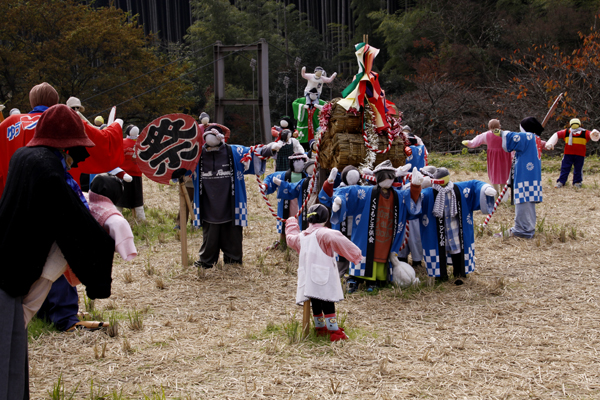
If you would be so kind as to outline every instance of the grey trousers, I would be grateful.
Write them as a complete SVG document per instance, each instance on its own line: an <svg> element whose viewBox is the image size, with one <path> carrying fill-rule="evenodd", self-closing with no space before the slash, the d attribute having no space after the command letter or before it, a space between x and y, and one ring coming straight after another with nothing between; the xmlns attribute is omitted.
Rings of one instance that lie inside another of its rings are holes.
<svg viewBox="0 0 600 400"><path fill-rule="evenodd" d="M0 289L0 331L0 400L29 399L29 385L27 345L27 332L25 326L23 312L22 297L14 298L8 295L7 293Z"/></svg>
<svg viewBox="0 0 600 400"><path fill-rule="evenodd" d="M243 237L243 227L234 225L234 221L221 224L215 224L207 222L202 222L203 236L203 241L199 253L199 262L207 264L215 264L218 260L220 251L223 251L224 259L224 263L242 263L243 255L243 249L242 245Z"/></svg>
<svg viewBox="0 0 600 400"><path fill-rule="evenodd" d="M535 203L531 202L515 204L515 224L513 228L511 228L511 235L518 237L530 239L534 237L536 225L536 216Z"/></svg>

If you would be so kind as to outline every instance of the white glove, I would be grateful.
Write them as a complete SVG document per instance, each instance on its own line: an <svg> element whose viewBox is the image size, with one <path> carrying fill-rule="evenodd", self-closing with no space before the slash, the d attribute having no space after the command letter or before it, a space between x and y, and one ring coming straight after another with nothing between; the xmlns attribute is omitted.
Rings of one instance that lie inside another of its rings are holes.
<svg viewBox="0 0 600 400"><path fill-rule="evenodd" d="M5 109L5 105L1 104L0 105L0 111L3 111Z"/></svg>
<svg viewBox="0 0 600 400"><path fill-rule="evenodd" d="M592 141L596 141L600 140L600 131L593 129L591 132L591 137Z"/></svg>
<svg viewBox="0 0 600 400"><path fill-rule="evenodd" d="M332 211L335 212L339 211L339 210L341 207L342 199L338 197L336 197L332 205Z"/></svg>
<svg viewBox="0 0 600 400"><path fill-rule="evenodd" d="M431 178L428 176L424 176L422 181L421 188L424 189L432 186L431 182Z"/></svg>
<svg viewBox="0 0 600 400"><path fill-rule="evenodd" d="M250 166L250 160L246 160L248 161L243 161L242 163L244 167L244 172L248 171L248 170Z"/></svg>
<svg viewBox="0 0 600 400"><path fill-rule="evenodd" d="M274 177L273 180L272 180L275 185L280 186L282 181L281 180L280 178L276 177Z"/></svg>
<svg viewBox="0 0 600 400"><path fill-rule="evenodd" d="M122 119L118 118L114 121L114 122L118 123L121 127L121 128L123 127L123 123L124 123Z"/></svg>
<svg viewBox="0 0 600 400"><path fill-rule="evenodd" d="M489 186L484 191L485 195L488 196L494 196L498 193L497 192L493 187Z"/></svg>
<svg viewBox="0 0 600 400"><path fill-rule="evenodd" d="M337 177L338 169L334 167L331 171L329 176L328 179L327 179L330 184L333 184L335 180Z"/></svg>
<svg viewBox="0 0 600 400"><path fill-rule="evenodd" d="M547 150L552 150L557 143L558 141L558 134L556 133L554 133L546 143L546 146L545 146Z"/></svg>
<svg viewBox="0 0 600 400"><path fill-rule="evenodd" d="M412 176L411 183L415 185L420 186L422 185L424 178L423 174L416 168L418 167L414 167L412 172Z"/></svg>
<svg viewBox="0 0 600 400"><path fill-rule="evenodd" d="M285 144L280 141L278 141L271 144L271 150L272 152L276 152L280 150L283 146Z"/></svg>
<svg viewBox="0 0 600 400"><path fill-rule="evenodd" d="M132 181L132 177L129 174L125 173L124 174L122 179L126 182L130 182Z"/></svg>
<svg viewBox="0 0 600 400"><path fill-rule="evenodd" d="M411 167L411 164L409 163L405 165L396 169L396 174L395 172L396 177L402 177L406 176L409 172Z"/></svg>

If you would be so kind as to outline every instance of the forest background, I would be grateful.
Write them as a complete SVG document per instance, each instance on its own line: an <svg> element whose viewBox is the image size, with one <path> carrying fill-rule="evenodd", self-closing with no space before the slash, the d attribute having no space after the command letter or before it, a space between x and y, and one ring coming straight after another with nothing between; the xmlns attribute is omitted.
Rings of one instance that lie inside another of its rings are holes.
<svg viewBox="0 0 600 400"><path fill-rule="evenodd" d="M211 0L165 1L159 10L156 1L145 1L0 0L4 16L0 25L0 103L29 112L28 91L36 84L46 80L58 90L63 103L70 95L80 98L90 119L98 114L107 116L110 107L117 104L119 117L142 128L156 117L177 111L196 116L202 111L213 112L213 44L251 44L264 37L269 45L270 120L275 124L281 116L292 113L291 102L302 95L305 82L298 73L303 66L310 72L320 65L329 73L338 72L338 78L322 92L325 101L339 96L358 70L353 47L367 35L369 44L381 50L373 67L389 100L396 103L414 132L423 138L430 151L454 151L460 149L460 141L486 129L488 119L500 118L504 129L517 130L519 120L531 114L541 120L558 93L566 94L544 137L565 126L571 117L578 116L589 129L600 126L600 105L596 95L600 87L600 34L597 29L600 0L484 0L397 0ZM253 52L230 53L225 62L226 98L253 98L256 92L257 72L252 66ZM232 142L249 145L261 141L258 111L249 106L231 106L226 109L225 124L232 128ZM156 22L180 18L186 11L189 23L178 21L177 28L182 34L176 36ZM593 144L588 151L598 153L599 147Z"/></svg>

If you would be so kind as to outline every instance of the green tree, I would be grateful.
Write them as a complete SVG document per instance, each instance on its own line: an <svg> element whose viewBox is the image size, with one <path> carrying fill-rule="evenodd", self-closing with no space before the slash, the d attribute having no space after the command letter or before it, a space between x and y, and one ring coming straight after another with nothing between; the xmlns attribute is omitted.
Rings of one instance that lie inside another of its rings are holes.
<svg viewBox="0 0 600 400"><path fill-rule="evenodd" d="M113 7L95 9L71 0L33 0L26 2L14 0L1 0L4 22L0 27L0 95L9 107L18 107L23 111L30 110L28 94L31 87L45 80L56 87L62 103L71 95L80 98L86 108L86 114L105 113L114 105L118 105L118 116L130 121L144 123L166 113L184 111L193 104L186 94L190 87L182 77L189 66L179 62L170 63L167 57L158 53L151 45L151 38L145 37L135 18L129 24L125 12Z"/></svg>

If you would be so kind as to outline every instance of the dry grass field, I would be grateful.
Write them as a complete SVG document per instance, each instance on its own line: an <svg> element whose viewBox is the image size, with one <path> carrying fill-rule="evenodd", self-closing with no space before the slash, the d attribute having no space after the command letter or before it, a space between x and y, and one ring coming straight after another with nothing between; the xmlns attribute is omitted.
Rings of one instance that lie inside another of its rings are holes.
<svg viewBox="0 0 600 400"><path fill-rule="evenodd" d="M297 254L265 250L277 237L275 222L259 194L253 176L247 176L250 222L244 234L244 266L222 265L207 271L181 267L180 245L173 229L178 203L177 189L144 181L148 225L134 225L139 256L127 264L116 254L113 272L113 295L108 299L87 302L80 287L80 308L118 322L118 331L111 336L102 331L67 334L43 328L31 336L29 348L31 392L34 399L333 399L600 399L600 253L598 245L600 214L600 159L587 159L583 189L553 188L560 159L544 159L544 202L538 206L538 232L533 240L493 238L489 235L511 225L515 210L503 203L492 219L488 231L476 240L476 270L461 287L447 283L404 290L389 288L370 295L362 291L348 296L336 309L351 340L332 344L321 338L298 339L302 308L295 305ZM431 156L432 165L450 167L453 180L486 179L485 160L472 156ZM193 261L201 244L201 232L190 230L188 257ZM481 224L485 216L478 212L475 219Z"/></svg>

